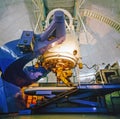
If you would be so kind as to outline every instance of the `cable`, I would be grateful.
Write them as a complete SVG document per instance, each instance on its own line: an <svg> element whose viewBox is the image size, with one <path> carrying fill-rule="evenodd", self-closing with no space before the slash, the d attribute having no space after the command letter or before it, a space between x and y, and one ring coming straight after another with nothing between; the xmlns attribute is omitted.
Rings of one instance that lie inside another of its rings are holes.
<svg viewBox="0 0 120 119"><path fill-rule="evenodd" d="M96 71L100 70L99 69L99 66L96 64L95 64L90 67L86 64L82 64L85 66L89 69L95 68L93 69Z"/></svg>

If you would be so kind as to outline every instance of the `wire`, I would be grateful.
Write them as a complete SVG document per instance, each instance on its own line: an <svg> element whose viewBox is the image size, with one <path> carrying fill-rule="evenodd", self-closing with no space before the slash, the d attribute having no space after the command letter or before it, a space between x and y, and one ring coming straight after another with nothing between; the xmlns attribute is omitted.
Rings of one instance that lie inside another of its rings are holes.
<svg viewBox="0 0 120 119"><path fill-rule="evenodd" d="M90 67L86 64L82 64L85 66L89 69L95 68L93 69L96 71L100 70L99 69L99 66L96 64L94 64L94 65Z"/></svg>

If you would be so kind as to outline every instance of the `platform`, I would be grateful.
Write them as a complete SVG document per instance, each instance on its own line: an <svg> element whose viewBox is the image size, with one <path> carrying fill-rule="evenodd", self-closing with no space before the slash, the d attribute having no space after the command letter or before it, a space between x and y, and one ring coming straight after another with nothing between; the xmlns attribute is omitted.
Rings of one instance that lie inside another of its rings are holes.
<svg viewBox="0 0 120 119"><path fill-rule="evenodd" d="M78 89L83 92L86 91L96 91L94 92L101 91L98 93L102 92L103 94L107 94L108 92L108 94L112 92L120 90L120 84L82 84L78 86L76 86L77 88ZM27 88L25 91L25 94L34 95L39 95L41 91L42 95L43 94L42 91L45 92L50 91L51 93L62 92L69 90L75 87L29 87L31 88Z"/></svg>
<svg viewBox="0 0 120 119"><path fill-rule="evenodd" d="M25 93L31 95L43 95L48 98L39 104L37 104L29 108L31 114L46 113L106 113L110 111L107 109L106 98L105 100L106 95L116 91L120 91L120 84L81 84L81 85L74 87L37 87L29 88L25 90ZM25 111L21 112L24 113L24 112ZM50 96L53 95L55 96Z"/></svg>

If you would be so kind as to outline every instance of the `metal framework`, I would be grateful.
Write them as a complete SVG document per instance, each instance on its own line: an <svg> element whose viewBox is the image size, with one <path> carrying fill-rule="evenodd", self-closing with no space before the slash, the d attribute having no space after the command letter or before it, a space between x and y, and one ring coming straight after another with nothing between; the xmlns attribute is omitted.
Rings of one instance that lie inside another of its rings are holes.
<svg viewBox="0 0 120 119"><path fill-rule="evenodd" d="M46 100L45 100L39 104L32 106L28 109L26 110L22 110L18 113L21 114L32 114L49 113L109 113L109 110L106 103L106 96L107 94L111 94L112 92L119 91L120 89L120 84L114 84L116 85L110 84L82 84L82 85L75 87L72 88L66 91L62 92L61 92L55 96ZM37 91L33 90L38 94L36 95L40 95L44 93L46 95L47 93L47 96L52 97L49 95L53 95L54 92L53 91L49 89L49 90L45 92L46 91L35 90ZM112 102L113 106L115 105ZM117 99L119 97L118 95Z"/></svg>

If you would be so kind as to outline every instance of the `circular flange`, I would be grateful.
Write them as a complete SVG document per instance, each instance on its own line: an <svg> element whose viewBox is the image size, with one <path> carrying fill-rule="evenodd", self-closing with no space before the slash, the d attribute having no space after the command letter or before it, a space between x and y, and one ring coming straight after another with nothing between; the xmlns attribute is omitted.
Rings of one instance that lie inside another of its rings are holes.
<svg viewBox="0 0 120 119"><path fill-rule="evenodd" d="M45 55L43 59L43 65L42 63L43 67L47 68L45 69L50 69L51 70L55 68L62 67L64 69L71 69L75 67L77 61L73 56L67 55L63 53L58 53L60 54L56 53L50 53L49 55Z"/></svg>

